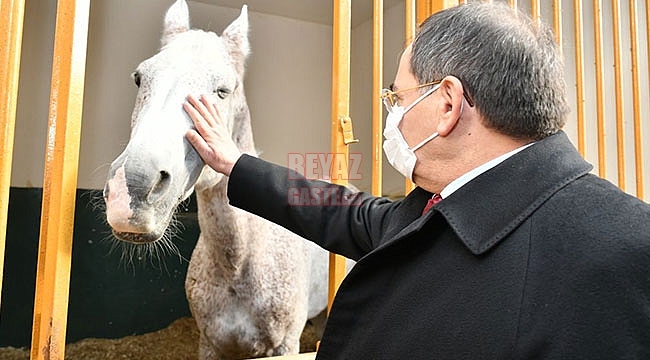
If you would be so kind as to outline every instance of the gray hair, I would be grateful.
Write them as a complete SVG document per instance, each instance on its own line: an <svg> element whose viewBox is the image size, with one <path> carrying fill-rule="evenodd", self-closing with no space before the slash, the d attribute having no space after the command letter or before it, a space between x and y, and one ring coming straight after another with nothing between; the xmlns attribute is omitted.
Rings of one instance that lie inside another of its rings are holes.
<svg viewBox="0 0 650 360"><path fill-rule="evenodd" d="M524 14L518 13L502 3L468 3L436 13L424 21L412 45L411 70L418 82L422 84L438 80L450 75L457 77L474 102L477 109L483 116L486 126L513 137L538 140L555 133L564 126L569 109L563 70L563 63L549 26L537 24Z"/></svg>

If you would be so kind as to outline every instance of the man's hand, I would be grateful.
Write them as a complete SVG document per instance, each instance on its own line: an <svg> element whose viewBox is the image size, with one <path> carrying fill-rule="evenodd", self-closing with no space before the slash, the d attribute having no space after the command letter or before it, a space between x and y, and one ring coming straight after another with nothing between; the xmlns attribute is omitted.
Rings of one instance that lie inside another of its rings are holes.
<svg viewBox="0 0 650 360"><path fill-rule="evenodd" d="M218 110L214 104L210 101L209 97L204 95L200 96L200 100L190 95L187 99L183 106L195 125L196 130L193 129L187 130L186 137L209 167L220 173L229 176L234 165L241 155L241 153L232 139L226 123L220 116Z"/></svg>

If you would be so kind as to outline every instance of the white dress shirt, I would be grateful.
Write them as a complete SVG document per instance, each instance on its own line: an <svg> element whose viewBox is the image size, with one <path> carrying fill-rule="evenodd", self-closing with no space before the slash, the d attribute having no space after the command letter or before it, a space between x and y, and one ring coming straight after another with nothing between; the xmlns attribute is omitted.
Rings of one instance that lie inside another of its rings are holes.
<svg viewBox="0 0 650 360"><path fill-rule="evenodd" d="M534 144L534 142L520 147L489 161L473 169L454 180L449 184L441 191L440 196L444 199L476 177L494 167L517 153Z"/></svg>

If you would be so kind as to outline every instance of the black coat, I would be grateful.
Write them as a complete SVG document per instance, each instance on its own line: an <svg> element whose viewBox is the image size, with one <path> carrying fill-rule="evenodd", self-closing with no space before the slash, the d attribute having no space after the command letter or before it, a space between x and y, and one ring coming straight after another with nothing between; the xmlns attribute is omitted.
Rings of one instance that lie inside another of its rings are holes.
<svg viewBox="0 0 650 360"><path fill-rule="evenodd" d="M333 188L331 184L300 179L285 169L246 155L239 159L230 177L228 194L231 204L265 217L333 251L359 261L339 288L318 353L317 359L650 359L650 205L620 191L616 186L589 173L591 166L583 160L562 131L522 151L466 184L436 206L424 216L419 215L431 194L417 187L403 200L394 202L364 194L352 195L339 189L318 200L327 204L347 200L351 205L291 206L291 189Z"/></svg>

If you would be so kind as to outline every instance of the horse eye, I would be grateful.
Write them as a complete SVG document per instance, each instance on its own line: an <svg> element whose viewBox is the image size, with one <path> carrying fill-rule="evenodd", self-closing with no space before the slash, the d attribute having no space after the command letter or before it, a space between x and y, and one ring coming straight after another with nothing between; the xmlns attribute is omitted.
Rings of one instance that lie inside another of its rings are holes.
<svg viewBox="0 0 650 360"><path fill-rule="evenodd" d="M136 71L132 73L132 77L137 87L140 87L141 81L141 77L140 73Z"/></svg>
<svg viewBox="0 0 650 360"><path fill-rule="evenodd" d="M221 99L225 99L229 94L230 96L231 92L229 89L225 88L220 88L215 91L215 92L218 96Z"/></svg>

